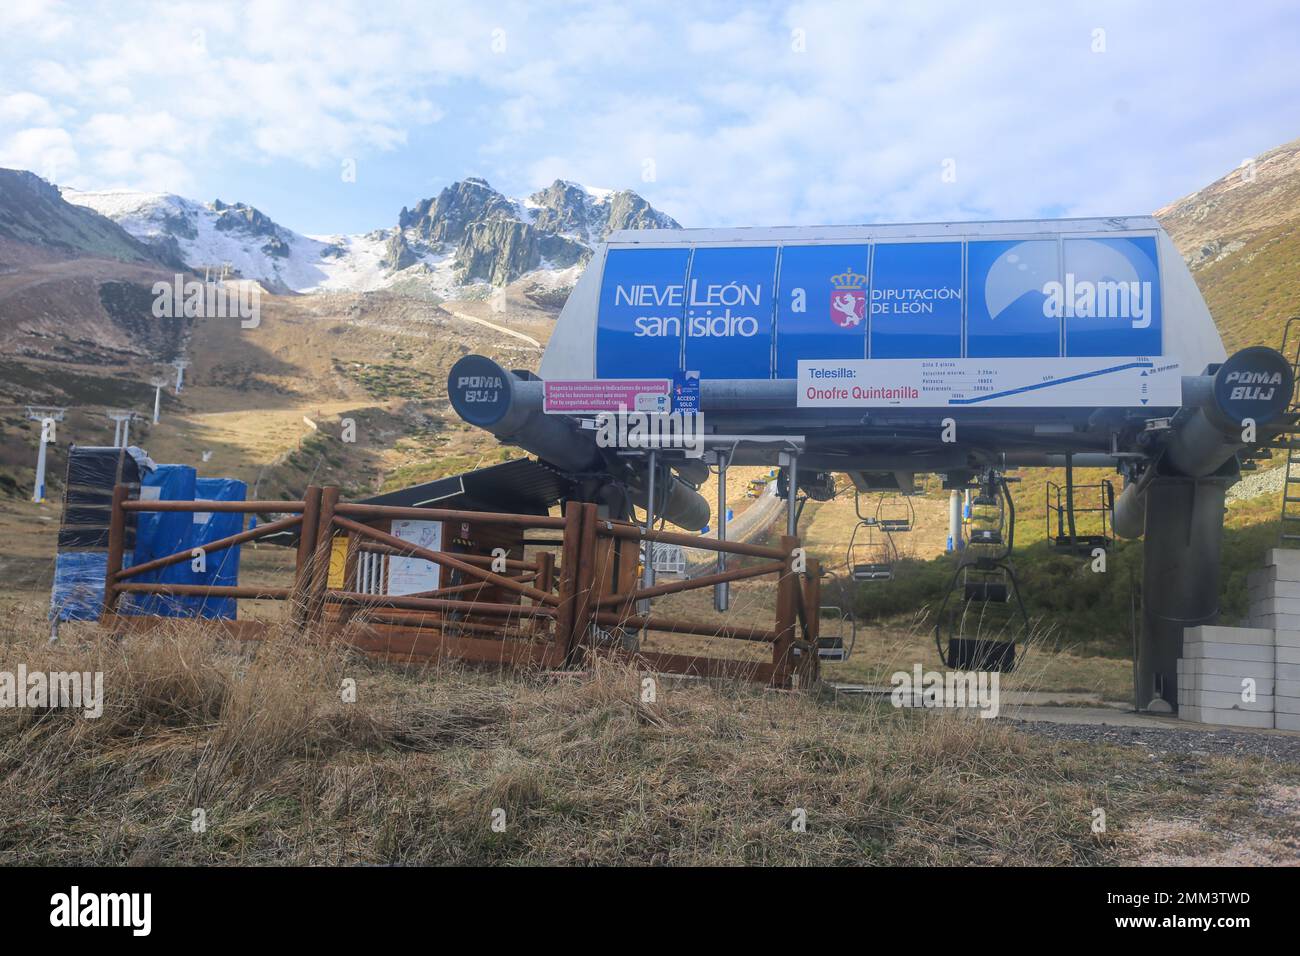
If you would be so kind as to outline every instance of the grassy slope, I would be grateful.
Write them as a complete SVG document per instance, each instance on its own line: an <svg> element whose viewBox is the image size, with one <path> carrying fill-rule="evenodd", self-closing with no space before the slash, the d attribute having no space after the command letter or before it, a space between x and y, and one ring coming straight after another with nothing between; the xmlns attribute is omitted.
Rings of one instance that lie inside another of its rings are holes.
<svg viewBox="0 0 1300 956"><path fill-rule="evenodd" d="M20 618L0 629L0 666L104 672L105 715L92 721L63 711L0 710L0 863L57 864L366 863L809 864L1089 864L1125 861L1146 854L1153 821L1194 817L1205 822L1167 849L1194 852L1239 842L1243 834L1284 839L1291 823L1261 809L1273 785L1300 780L1296 770L1248 759L1151 755L1142 750L1079 743L1066 748L1001 723L768 692L747 685L660 682L655 702L641 702L641 675L614 667L575 679L476 672L455 668L403 671L282 638L239 652L202 634L157 634L120 643L66 641L51 648ZM345 677L356 681L357 702L342 703L339 689ZM1090 830L1096 806L1107 810L1107 832ZM195 808L206 811L206 832L190 830ZM806 812L807 832L791 830L792 812ZM505 812L503 833L490 828L497 808ZM36 750L58 759L31 761Z"/></svg>

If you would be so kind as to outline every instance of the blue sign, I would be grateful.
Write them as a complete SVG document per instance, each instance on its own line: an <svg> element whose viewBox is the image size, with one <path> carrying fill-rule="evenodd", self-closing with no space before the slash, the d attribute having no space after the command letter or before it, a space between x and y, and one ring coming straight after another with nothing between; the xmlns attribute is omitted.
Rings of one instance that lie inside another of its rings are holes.
<svg viewBox="0 0 1300 956"><path fill-rule="evenodd" d="M945 358L962 356L962 244L958 242L876 244L872 271L870 321L870 358Z"/></svg>
<svg viewBox="0 0 1300 956"><path fill-rule="evenodd" d="M839 358L860 359L865 357L869 246L865 245L784 246L781 254L776 341L776 378L796 378L799 359Z"/></svg>
<svg viewBox="0 0 1300 956"><path fill-rule="evenodd" d="M1062 282L1049 289L1047 312L1065 321L1067 356L1162 355L1162 307L1155 239L1151 237L1064 239L1065 274Z"/></svg>
<svg viewBox="0 0 1300 956"><path fill-rule="evenodd" d="M845 244L615 248L608 251L600 291L596 338L597 378L672 378L678 385L678 408L692 401L684 368L710 379L796 378L800 360L867 359L1162 356L1162 298L1155 236L1106 236L1013 240L989 239ZM490 392L483 395L484 411L491 411Z"/></svg>
<svg viewBox="0 0 1300 956"><path fill-rule="evenodd" d="M599 303L596 349L596 374L598 378L635 378L649 376L671 377L680 367L686 292L686 276L691 249L682 247L653 249L610 249L606 257Z"/></svg>
<svg viewBox="0 0 1300 956"><path fill-rule="evenodd" d="M685 367L698 370L703 377L718 379L752 379L770 378L775 276L777 247L697 247L691 262L686 299L686 342Z"/></svg>
<svg viewBox="0 0 1300 956"><path fill-rule="evenodd" d="M1045 312L1048 283L1060 281L1056 240L1006 241L972 241L968 245L967 357L1058 357L1061 353L1061 320Z"/></svg>
<svg viewBox="0 0 1300 956"><path fill-rule="evenodd" d="M690 413L698 412L700 408L700 373L696 371L685 371L676 373L674 380L671 406L673 412Z"/></svg>

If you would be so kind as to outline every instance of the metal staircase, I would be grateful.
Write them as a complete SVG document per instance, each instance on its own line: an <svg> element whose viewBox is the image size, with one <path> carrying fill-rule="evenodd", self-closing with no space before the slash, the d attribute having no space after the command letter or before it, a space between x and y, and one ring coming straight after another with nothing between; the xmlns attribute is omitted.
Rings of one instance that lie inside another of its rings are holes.
<svg viewBox="0 0 1300 956"><path fill-rule="evenodd" d="M1286 456L1285 480L1283 485L1279 546L1285 548L1300 548L1300 317L1291 317L1287 322L1280 351L1290 362L1296 381L1285 418L1287 429L1270 447L1285 450Z"/></svg>

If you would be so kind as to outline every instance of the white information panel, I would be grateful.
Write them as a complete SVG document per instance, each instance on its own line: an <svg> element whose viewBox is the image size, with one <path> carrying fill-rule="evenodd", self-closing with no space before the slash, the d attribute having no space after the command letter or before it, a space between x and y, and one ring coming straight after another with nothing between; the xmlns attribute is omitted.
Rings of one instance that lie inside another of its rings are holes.
<svg viewBox="0 0 1300 956"><path fill-rule="evenodd" d="M388 563L388 595L405 595L438 589L440 577L440 566L424 559L408 557L391 557ZM419 520L393 520L391 534L412 544L434 551L442 550L442 522Z"/></svg>
<svg viewBox="0 0 1300 956"><path fill-rule="evenodd" d="M1182 404L1180 367L1176 361L1141 356L1113 358L1054 358L819 360L798 362L798 405L802 407L1144 407L1176 407Z"/></svg>

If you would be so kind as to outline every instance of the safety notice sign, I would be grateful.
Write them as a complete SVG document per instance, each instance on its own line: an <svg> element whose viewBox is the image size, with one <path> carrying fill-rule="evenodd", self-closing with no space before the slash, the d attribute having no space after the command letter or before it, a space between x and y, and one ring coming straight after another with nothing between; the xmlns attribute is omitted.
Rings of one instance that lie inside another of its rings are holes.
<svg viewBox="0 0 1300 956"><path fill-rule="evenodd" d="M633 411L651 413L668 413L671 409L671 383L669 379L652 379L547 380L544 384L544 412L548 414L596 414L602 412Z"/></svg>

